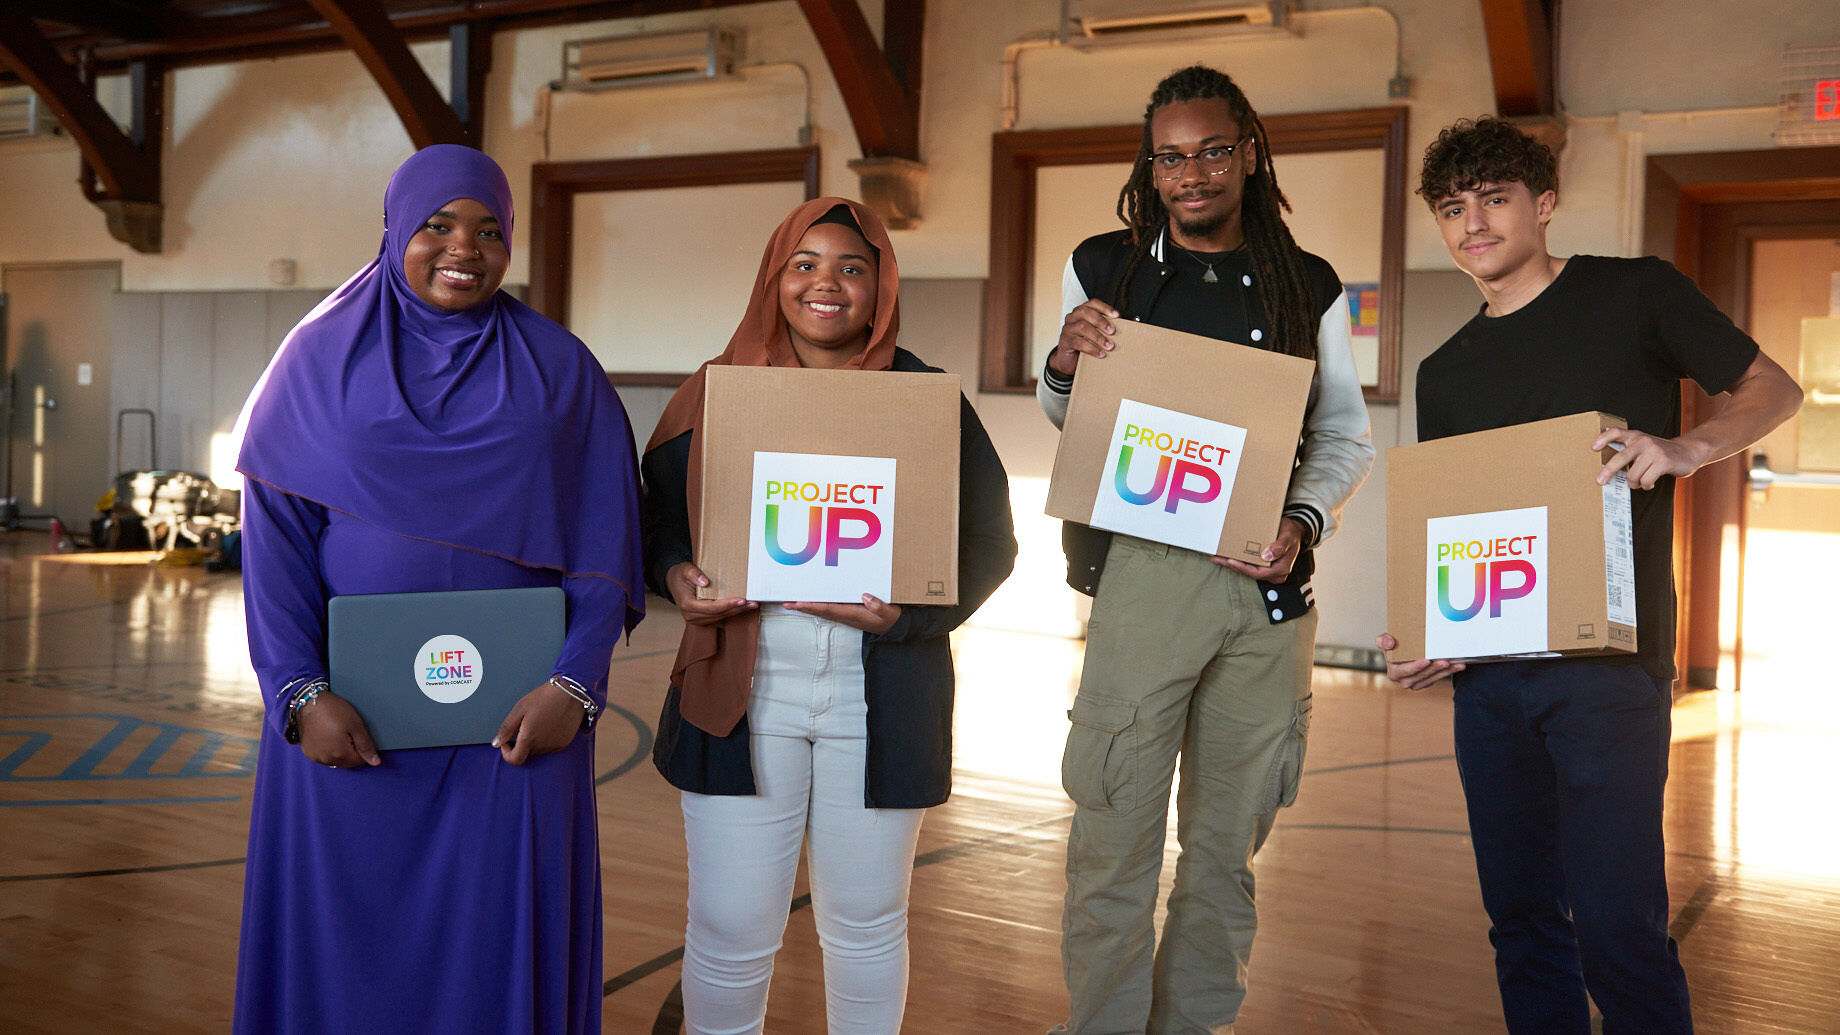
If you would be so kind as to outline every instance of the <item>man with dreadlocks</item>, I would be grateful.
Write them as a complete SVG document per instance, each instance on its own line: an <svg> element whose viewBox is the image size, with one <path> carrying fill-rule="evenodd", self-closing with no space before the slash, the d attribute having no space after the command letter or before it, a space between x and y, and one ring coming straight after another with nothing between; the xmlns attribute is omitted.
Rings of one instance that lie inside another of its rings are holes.
<svg viewBox="0 0 1840 1035"><path fill-rule="evenodd" d="M1346 299L1329 263L1298 248L1286 226L1263 126L1240 89L1223 73L1197 65L1175 72L1157 85L1146 111L1140 152L1117 208L1125 229L1087 239L1073 252L1064 277L1065 324L1039 384L1038 399L1051 421L1061 425L1078 365L1102 360L1115 348L1113 320L1130 319L1315 360L1317 368L1283 517L1258 566L1069 524L1066 537L1070 585L1095 597L1082 677L1063 763L1063 784L1076 806L1069 842L1062 952L1071 1018L1053 1031L1091 1034L1230 1032L1242 1002L1256 921L1251 860L1297 789L1311 709L1310 678L1316 620L1310 595L1311 547L1325 538L1372 463L1367 414L1353 364ZM1177 834L1182 850L1159 947L1153 926L1172 778L1179 755L1182 768Z"/></svg>
<svg viewBox="0 0 1840 1035"><path fill-rule="evenodd" d="M1515 1035L1588 1035L1592 1000L1603 1014L1603 1032L1684 1035L1693 1031L1686 980L1671 936L1662 821L1673 703L1675 607L1671 573L1674 482L1757 441L1795 412L1803 397L1795 381L1672 265L1660 259L1551 255L1546 232L1559 198L1553 151L1505 121L1487 116L1446 127L1425 153L1419 189L1457 266L1474 280L1484 301L1473 317L1420 365L1416 384L1418 435L1423 441L1597 409L1626 418L1628 429L1603 432L1577 448L1619 450L1596 476L1601 484L1623 471L1631 490L1638 651L1613 657L1518 660L1468 667L1444 659L1389 663L1388 676L1410 690L1454 676L1453 736L1507 1029ZM1688 377L1729 400L1717 415L1682 434L1680 381ZM1392 651L1397 641L1383 633L1377 644Z"/></svg>

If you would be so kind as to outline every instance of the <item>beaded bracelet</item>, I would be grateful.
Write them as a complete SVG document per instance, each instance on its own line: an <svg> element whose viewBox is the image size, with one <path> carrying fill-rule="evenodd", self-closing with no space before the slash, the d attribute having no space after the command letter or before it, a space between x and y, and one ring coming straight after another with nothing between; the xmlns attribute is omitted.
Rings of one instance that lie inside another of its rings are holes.
<svg viewBox="0 0 1840 1035"><path fill-rule="evenodd" d="M584 708L584 716L581 728L583 732L592 730L597 722L601 707L581 684L569 676L558 674L551 677L550 682L561 689Z"/></svg>
<svg viewBox="0 0 1840 1035"><path fill-rule="evenodd" d="M309 705L314 702L321 693L329 689L329 682L324 679L307 680L303 678L290 683L283 691L283 697L292 696L287 711L287 718L284 734L287 743L296 744L300 743L299 714Z"/></svg>

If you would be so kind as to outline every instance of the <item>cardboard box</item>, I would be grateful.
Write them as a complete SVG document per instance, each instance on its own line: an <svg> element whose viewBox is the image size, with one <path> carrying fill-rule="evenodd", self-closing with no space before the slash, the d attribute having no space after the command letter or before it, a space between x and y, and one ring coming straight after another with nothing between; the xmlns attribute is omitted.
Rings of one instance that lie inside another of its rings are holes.
<svg viewBox="0 0 1840 1035"><path fill-rule="evenodd" d="M1612 452L1593 453L1586 447L1602 429L1626 427L1619 416L1590 412L1390 449L1387 453L1388 624L1399 646L1387 655L1394 662L1431 658L1472 661L1630 653L1637 645L1630 491L1622 471L1601 487L1595 477Z"/></svg>
<svg viewBox="0 0 1840 1035"><path fill-rule="evenodd" d="M957 602L960 379L955 374L714 366L707 370L705 409L701 433L702 491L696 562L713 583L699 597L858 602L865 591L894 603L952 604Z"/></svg>
<svg viewBox="0 0 1840 1035"><path fill-rule="evenodd" d="M1049 515L1206 553L1258 561L1276 534L1294 463L1315 364L1311 361L1132 321L1116 321L1116 350L1102 360L1081 359L1063 426L1046 507Z"/></svg>

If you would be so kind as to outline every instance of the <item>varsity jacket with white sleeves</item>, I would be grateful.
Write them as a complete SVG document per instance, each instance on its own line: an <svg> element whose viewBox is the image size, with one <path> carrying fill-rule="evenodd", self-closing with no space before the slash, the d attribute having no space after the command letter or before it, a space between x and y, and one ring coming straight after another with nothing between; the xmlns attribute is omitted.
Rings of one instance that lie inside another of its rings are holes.
<svg viewBox="0 0 1840 1035"><path fill-rule="evenodd" d="M1265 587L1281 595L1270 610L1288 620L1314 604L1307 581L1315 568L1311 549L1334 532L1342 509L1371 470L1374 455L1366 407L1354 365L1346 296L1338 277L1326 261L1306 251L1304 256L1318 318L1317 355L1298 452L1283 513L1305 525L1305 543L1288 580ZM1259 346L1272 331L1252 281L1250 257L1242 250L1217 257L1183 253L1164 233L1160 235L1133 277L1125 317L1219 339ZM1126 230L1089 237L1070 256L1063 277L1063 315L1094 297L1111 301L1132 250ZM1110 535L1069 522L1064 538L1069 564L1068 582L1073 588L1091 594L1097 587ZM1073 380L1044 367L1036 395L1045 414L1058 428L1063 422ZM1215 281L1204 281L1203 272L1214 274Z"/></svg>

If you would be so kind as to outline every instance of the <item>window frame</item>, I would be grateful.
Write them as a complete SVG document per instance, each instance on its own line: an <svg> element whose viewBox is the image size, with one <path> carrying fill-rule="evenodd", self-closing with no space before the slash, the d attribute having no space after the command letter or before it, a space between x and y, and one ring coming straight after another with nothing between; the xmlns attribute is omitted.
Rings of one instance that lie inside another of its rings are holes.
<svg viewBox="0 0 1840 1035"><path fill-rule="evenodd" d="M980 390L989 393L1033 393L1038 373L1031 368L1026 332L1037 218L1037 172L1046 167L1127 162L1135 160L1143 132L1140 124L1005 132L992 134L989 251L984 328L980 357ZM1399 393L1406 206L1406 134L1409 109L1403 106L1264 116L1268 146L1274 155L1360 150L1381 150L1383 165L1377 384L1362 386L1369 402L1397 402Z"/></svg>
<svg viewBox="0 0 1840 1035"><path fill-rule="evenodd" d="M575 197L584 193L779 182L802 182L806 201L819 196L820 150L810 147L609 160L533 163L531 186L529 300L533 309L568 327ZM607 372L614 385L676 387L691 373Z"/></svg>

